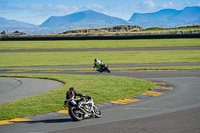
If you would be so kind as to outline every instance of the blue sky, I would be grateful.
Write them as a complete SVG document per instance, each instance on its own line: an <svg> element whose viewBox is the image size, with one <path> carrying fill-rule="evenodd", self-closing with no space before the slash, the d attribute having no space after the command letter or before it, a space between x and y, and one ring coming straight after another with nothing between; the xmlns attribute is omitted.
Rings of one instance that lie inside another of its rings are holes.
<svg viewBox="0 0 200 133"><path fill-rule="evenodd" d="M171 8L175 9L180 10L188 6L200 6L200 0L0 0L0 17L3 17L8 19L12 19L39 25L51 16L62 16L70 14L75 12L87 10L93 10L99 12L104 13L108 15L121 18L127 20L131 17L133 13L145 13L154 12L158 11L162 9Z"/></svg>

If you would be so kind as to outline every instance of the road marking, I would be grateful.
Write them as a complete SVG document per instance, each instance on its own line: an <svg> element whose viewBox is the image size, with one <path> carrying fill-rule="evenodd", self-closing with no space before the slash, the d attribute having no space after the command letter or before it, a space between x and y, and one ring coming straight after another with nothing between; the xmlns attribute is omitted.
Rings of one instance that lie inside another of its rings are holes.
<svg viewBox="0 0 200 133"><path fill-rule="evenodd" d="M56 113L61 113L68 114L68 110L61 110Z"/></svg>
<svg viewBox="0 0 200 133"><path fill-rule="evenodd" d="M4 120L0 121L0 125L11 124L11 123L20 122L31 121L31 119L20 118L16 118L14 119L8 120Z"/></svg>
<svg viewBox="0 0 200 133"><path fill-rule="evenodd" d="M141 101L141 99L125 99L123 100L111 101L111 103L124 104L130 103L138 101Z"/></svg>
<svg viewBox="0 0 200 133"><path fill-rule="evenodd" d="M163 82L154 82L157 84L167 85L167 83Z"/></svg>
<svg viewBox="0 0 200 133"><path fill-rule="evenodd" d="M18 122L31 121L31 119L19 118L14 118L16 119L12 119L8 121L14 122Z"/></svg>
<svg viewBox="0 0 200 133"><path fill-rule="evenodd" d="M8 120L2 120L1 122L0 120L0 125L2 125L14 123L15 122L11 122Z"/></svg>
<svg viewBox="0 0 200 133"><path fill-rule="evenodd" d="M173 87L172 86L168 87L164 86L158 86L158 89L162 89L173 90Z"/></svg>
<svg viewBox="0 0 200 133"><path fill-rule="evenodd" d="M162 92L158 92L151 91L147 92L141 95L146 95L155 96L159 96L165 94Z"/></svg>

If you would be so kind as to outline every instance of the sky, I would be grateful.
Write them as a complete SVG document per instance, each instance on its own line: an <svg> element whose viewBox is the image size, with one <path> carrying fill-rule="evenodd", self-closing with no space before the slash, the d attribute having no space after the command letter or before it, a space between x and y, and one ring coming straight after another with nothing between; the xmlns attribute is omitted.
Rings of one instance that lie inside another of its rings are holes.
<svg viewBox="0 0 200 133"><path fill-rule="evenodd" d="M127 20L129 20L133 13L149 13L158 11L162 9L167 9L169 8L174 9L181 10L186 7L196 6L200 6L200 0L0 0L0 17L3 17L10 20L15 20L25 22L32 24L40 25L41 24L51 16L63 16L71 14L77 12L87 10L92 10L109 15L114 17L118 17Z"/></svg>

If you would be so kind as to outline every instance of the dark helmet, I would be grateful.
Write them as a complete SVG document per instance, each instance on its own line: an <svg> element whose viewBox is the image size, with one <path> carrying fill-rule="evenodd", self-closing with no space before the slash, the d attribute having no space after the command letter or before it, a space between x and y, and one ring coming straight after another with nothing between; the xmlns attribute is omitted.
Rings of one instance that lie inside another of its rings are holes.
<svg viewBox="0 0 200 133"><path fill-rule="evenodd" d="M69 88L69 91L76 91L74 87L70 87L72 88Z"/></svg>
<svg viewBox="0 0 200 133"><path fill-rule="evenodd" d="M94 61L95 62L98 60L95 58Z"/></svg>

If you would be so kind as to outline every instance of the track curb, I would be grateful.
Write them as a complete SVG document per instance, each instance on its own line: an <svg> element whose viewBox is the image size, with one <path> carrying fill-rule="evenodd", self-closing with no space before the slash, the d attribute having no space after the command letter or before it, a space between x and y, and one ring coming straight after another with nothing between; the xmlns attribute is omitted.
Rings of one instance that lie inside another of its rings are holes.
<svg viewBox="0 0 200 133"><path fill-rule="evenodd" d="M148 98L159 96L163 95L173 90L174 88L174 86L168 83L167 83L160 81L155 81L151 80L149 81L154 82L158 85L157 86L156 88L140 95L128 98L115 101L111 101L110 103L98 104L96 105L100 108L111 106L113 106L127 104L135 102L141 101Z"/></svg>

